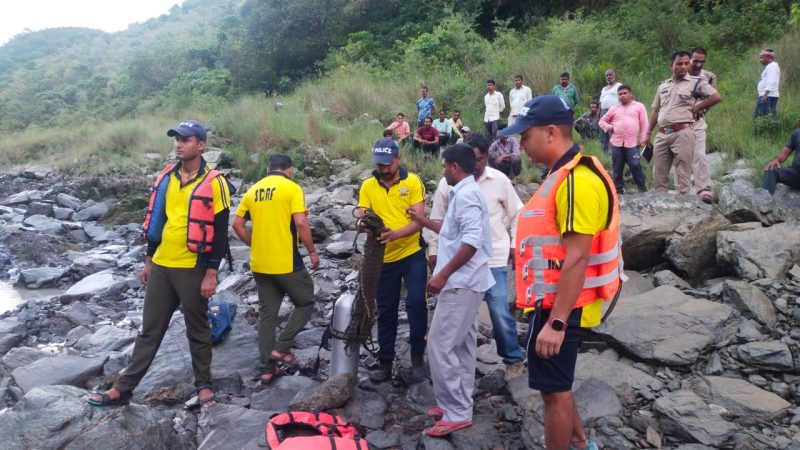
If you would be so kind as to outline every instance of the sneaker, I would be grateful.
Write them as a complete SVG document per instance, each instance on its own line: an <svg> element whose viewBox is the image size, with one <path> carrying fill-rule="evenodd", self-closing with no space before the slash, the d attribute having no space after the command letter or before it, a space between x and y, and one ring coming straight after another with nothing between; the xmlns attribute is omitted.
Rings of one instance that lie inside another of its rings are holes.
<svg viewBox="0 0 800 450"><path fill-rule="evenodd" d="M519 377L524 373L525 367L524 362L517 362L510 364L506 365L504 380L508 382Z"/></svg>
<svg viewBox="0 0 800 450"><path fill-rule="evenodd" d="M372 370L370 370L369 375L370 380L374 382L381 382L385 381L391 377L392 371L392 362L380 361L378 367Z"/></svg>

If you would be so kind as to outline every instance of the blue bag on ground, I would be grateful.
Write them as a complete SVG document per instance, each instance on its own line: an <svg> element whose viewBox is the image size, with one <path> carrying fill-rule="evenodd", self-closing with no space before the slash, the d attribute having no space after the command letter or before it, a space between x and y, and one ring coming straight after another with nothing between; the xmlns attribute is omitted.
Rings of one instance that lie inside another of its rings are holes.
<svg viewBox="0 0 800 450"><path fill-rule="evenodd" d="M237 309L237 304L218 299L212 298L208 305L208 319L212 334L212 345L216 345L222 342L224 338L231 329L232 325Z"/></svg>

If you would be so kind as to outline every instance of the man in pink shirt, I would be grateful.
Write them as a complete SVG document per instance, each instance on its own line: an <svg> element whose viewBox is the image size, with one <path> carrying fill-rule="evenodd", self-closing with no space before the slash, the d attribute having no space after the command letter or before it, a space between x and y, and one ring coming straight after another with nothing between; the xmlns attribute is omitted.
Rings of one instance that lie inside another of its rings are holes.
<svg viewBox="0 0 800 450"><path fill-rule="evenodd" d="M407 143L407 139L410 133L410 127L408 123L404 120L405 118L403 113L398 113L396 120L385 129L388 130L393 131L395 136L398 143Z"/></svg>
<svg viewBox="0 0 800 450"><path fill-rule="evenodd" d="M613 178L618 194L624 194L624 182L623 177L624 167L627 161L629 169L640 192L646 191L645 176L640 163L640 156L639 147L644 146L648 133L648 120L645 106L641 103L633 100L631 88L626 85L621 85L618 89L619 104L611 108L599 121L599 125L603 130L612 135L610 139L610 146L613 164Z"/></svg>

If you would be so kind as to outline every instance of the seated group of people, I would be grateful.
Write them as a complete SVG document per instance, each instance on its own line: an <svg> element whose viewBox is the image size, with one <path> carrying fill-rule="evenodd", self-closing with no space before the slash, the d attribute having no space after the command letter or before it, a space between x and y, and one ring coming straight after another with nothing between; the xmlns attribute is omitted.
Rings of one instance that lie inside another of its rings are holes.
<svg viewBox="0 0 800 450"><path fill-rule="evenodd" d="M462 123L460 110L453 110L451 118L447 118L446 111L439 111L437 120L425 116L420 126L412 133L403 113L398 113L396 119L384 130L383 137L393 139L399 144L409 144L427 154L434 156L440 155L442 150L450 145L463 142L470 136L471 132L470 128ZM519 143L516 138L503 136L496 139L491 145L489 151L489 162L490 166L502 172L512 179L520 174L522 166Z"/></svg>

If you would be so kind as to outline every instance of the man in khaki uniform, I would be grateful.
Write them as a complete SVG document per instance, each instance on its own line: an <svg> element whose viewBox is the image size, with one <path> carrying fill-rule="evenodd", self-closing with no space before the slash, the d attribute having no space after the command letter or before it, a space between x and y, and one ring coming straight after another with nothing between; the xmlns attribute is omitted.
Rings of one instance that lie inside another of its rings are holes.
<svg viewBox="0 0 800 450"><path fill-rule="evenodd" d="M676 182L679 194L686 194L690 191L695 136L692 127L700 112L709 110L713 106L721 101L721 97L713 87L703 80L696 84L697 79L689 76L690 54L685 51L677 51L672 56L671 68L674 75L659 85L652 105L653 109L649 124L651 132L647 139L647 143L651 142L652 131L657 130L654 146L653 162L654 184L657 192L666 192L668 188L668 177L670 169L675 161ZM696 101L693 92L706 99L702 101Z"/></svg>
<svg viewBox="0 0 800 450"><path fill-rule="evenodd" d="M711 203L713 199L711 193L711 185L710 172L706 156L706 139L707 125L704 119L704 112L701 112L693 127L695 137L695 141L693 157L693 171L694 181L697 193L705 203ZM706 61L707 52L704 48L698 47L692 50L691 55L691 66L688 74L694 77L698 77L706 82L716 89L717 82L717 78L715 74L703 68ZM698 99L702 99L699 93L694 93Z"/></svg>

